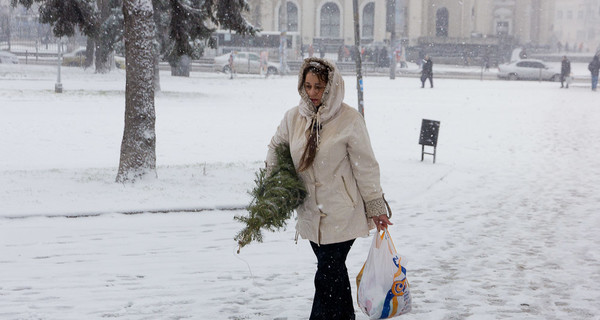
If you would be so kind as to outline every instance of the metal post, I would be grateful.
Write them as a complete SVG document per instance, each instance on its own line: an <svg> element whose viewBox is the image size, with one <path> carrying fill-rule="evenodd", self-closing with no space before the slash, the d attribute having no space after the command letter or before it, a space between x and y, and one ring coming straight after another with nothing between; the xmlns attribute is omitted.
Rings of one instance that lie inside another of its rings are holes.
<svg viewBox="0 0 600 320"><path fill-rule="evenodd" d="M481 68L480 81L483 81L483 75L485 67L485 61Z"/></svg>
<svg viewBox="0 0 600 320"><path fill-rule="evenodd" d="M353 0L354 29L356 57L355 64L356 62L357 84L358 110L364 118L364 110L363 89L362 68L362 64L360 50L360 36L359 21L358 4L358 0Z"/></svg>
<svg viewBox="0 0 600 320"><path fill-rule="evenodd" d="M396 67L396 53L394 44L395 40L395 31L391 31L390 43L391 43L390 47L391 47L390 51L392 55L390 59L390 79L395 79Z"/></svg>
<svg viewBox="0 0 600 320"><path fill-rule="evenodd" d="M286 48L287 46L287 32L285 31L281 31L280 36L280 49L279 47L280 55L280 71L281 75L283 75L287 74Z"/></svg>
<svg viewBox="0 0 600 320"><path fill-rule="evenodd" d="M395 46L394 44L395 40L396 18L396 0L388 0L389 2L387 6L387 10L388 10L387 14L388 16L387 21L389 25L388 26L390 33L390 49L389 51L391 55L390 60L390 79L395 79L396 66L395 51Z"/></svg>
<svg viewBox="0 0 600 320"><path fill-rule="evenodd" d="M282 0L281 3L279 19L280 19L280 33L281 31L280 38L280 73L283 75L287 74L287 60L286 62L287 47L287 0Z"/></svg>
<svg viewBox="0 0 600 320"><path fill-rule="evenodd" d="M61 81L61 71L62 53L61 42L59 39L58 43L57 62L58 71L57 76L57 81L55 85L55 93L62 93L63 91L63 87Z"/></svg>

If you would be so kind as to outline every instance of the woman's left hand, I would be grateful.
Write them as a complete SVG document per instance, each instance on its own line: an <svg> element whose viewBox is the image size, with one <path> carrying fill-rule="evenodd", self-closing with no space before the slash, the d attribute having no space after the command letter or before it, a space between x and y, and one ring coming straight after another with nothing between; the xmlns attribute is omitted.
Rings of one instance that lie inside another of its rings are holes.
<svg viewBox="0 0 600 320"><path fill-rule="evenodd" d="M380 231L387 228L390 225L394 225L390 221L386 214L382 214L382 215L372 217L373 221L374 222L376 226L378 231Z"/></svg>

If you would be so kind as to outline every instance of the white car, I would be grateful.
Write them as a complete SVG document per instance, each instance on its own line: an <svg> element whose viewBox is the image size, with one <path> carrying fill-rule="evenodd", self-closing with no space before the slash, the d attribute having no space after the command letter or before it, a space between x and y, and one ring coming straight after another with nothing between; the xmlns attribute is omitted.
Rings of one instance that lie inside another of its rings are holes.
<svg viewBox="0 0 600 320"><path fill-rule="evenodd" d="M259 54L252 52L234 52L234 69L235 73L254 74L260 74L260 58ZM229 73L231 70L229 63L230 53L228 53L214 58L214 67L215 71L220 72ZM275 74L279 74L279 65L271 62L267 62L267 75Z"/></svg>
<svg viewBox="0 0 600 320"><path fill-rule="evenodd" d="M500 78L512 80L537 80L560 81L560 70L558 67L559 63L554 66L540 60L532 59L523 59L504 64L498 66L498 72L497 76Z"/></svg>
<svg viewBox="0 0 600 320"><path fill-rule="evenodd" d="M18 58L16 55L6 51L0 51L0 64L17 64L19 63Z"/></svg>

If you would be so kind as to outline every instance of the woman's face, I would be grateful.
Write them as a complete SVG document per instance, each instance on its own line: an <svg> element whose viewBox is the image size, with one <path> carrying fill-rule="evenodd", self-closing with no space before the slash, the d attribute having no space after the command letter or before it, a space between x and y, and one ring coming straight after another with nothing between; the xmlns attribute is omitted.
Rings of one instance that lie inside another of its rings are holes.
<svg viewBox="0 0 600 320"><path fill-rule="evenodd" d="M304 87L308 96L312 102L315 107L321 106L322 102L321 100L326 86L325 82L320 80L317 75L309 71L306 75L304 83Z"/></svg>

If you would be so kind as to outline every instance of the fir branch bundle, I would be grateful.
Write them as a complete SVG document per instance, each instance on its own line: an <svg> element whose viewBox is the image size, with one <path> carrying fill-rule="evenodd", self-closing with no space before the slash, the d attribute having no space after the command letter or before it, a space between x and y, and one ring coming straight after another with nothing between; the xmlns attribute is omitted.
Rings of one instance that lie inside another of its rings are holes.
<svg viewBox="0 0 600 320"><path fill-rule="evenodd" d="M233 238L239 243L238 254L240 249L254 240L260 242L263 240L261 228L271 231L275 231L285 227L287 219L291 217L293 210L302 204L307 194L306 190L302 181L297 174L291 156L290 149L288 144L281 144L276 147L275 152L277 158L277 162L267 177L267 169L261 169L257 172L255 181L256 185L250 193L253 198L247 209L250 216L236 216L233 218L247 225Z"/></svg>

